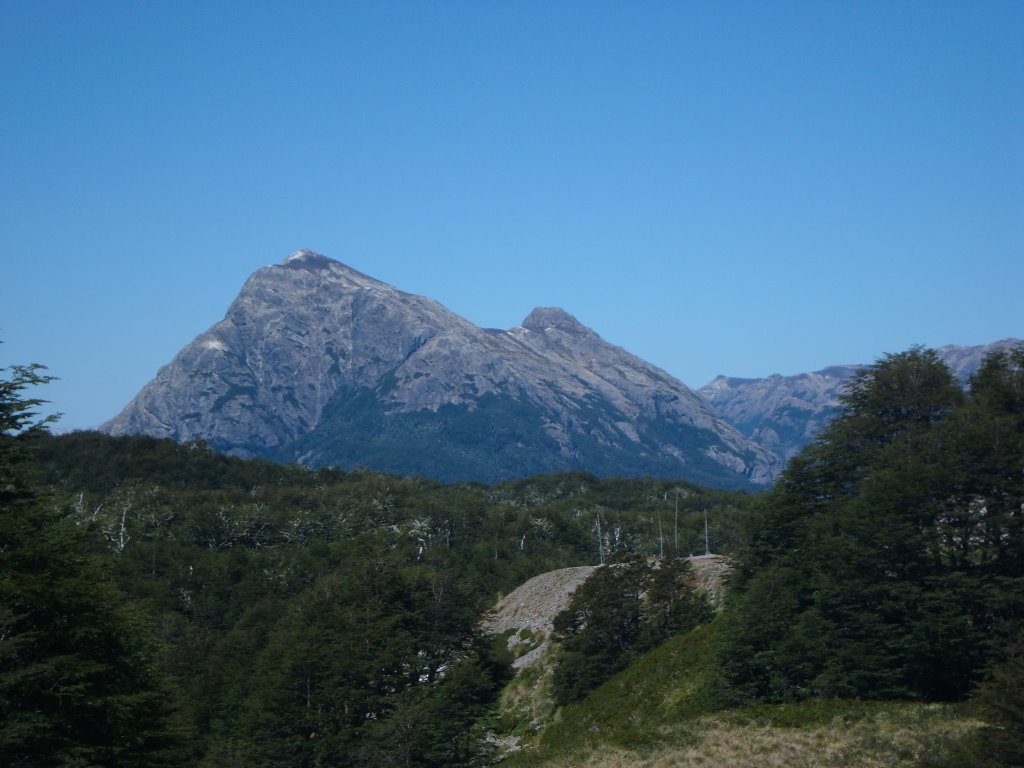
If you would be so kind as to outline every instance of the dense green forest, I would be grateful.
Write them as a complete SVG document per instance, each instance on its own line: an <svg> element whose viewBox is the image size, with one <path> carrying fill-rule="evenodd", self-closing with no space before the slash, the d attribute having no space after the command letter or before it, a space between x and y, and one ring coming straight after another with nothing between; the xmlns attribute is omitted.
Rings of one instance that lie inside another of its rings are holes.
<svg viewBox="0 0 1024 768"><path fill-rule="evenodd" d="M711 621L675 635L638 657L582 698L564 694L577 660L572 637L554 670L552 693L563 706L527 751L509 756L510 767L685 768L700 766L904 766L908 768L989 768L1024 765L1024 370L1024 349L989 357L964 391L932 351L917 348L881 359L850 383L835 421L789 467L772 491L759 497L744 519L724 609ZM600 658L605 646L589 648L591 658ZM572 613L559 616L559 624L572 623Z"/></svg>
<svg viewBox="0 0 1024 768"><path fill-rule="evenodd" d="M32 419L38 402L24 391L47 380L38 369L21 368L4 384L2 458L4 485L2 568L4 637L0 645L0 747L13 765L267 765L465 765L483 757L485 717L510 671L498 646L478 635L479 620L499 595L539 572L616 557L703 546L703 512L715 520L713 544L722 551L735 547L741 520L753 497L660 480L601 480L585 474L554 475L495 485L455 485L362 472L319 470L218 456L203 445L83 432L54 437Z"/></svg>
<svg viewBox="0 0 1024 768"><path fill-rule="evenodd" d="M1024 349L988 358L965 393L933 351L917 348L885 358L858 375L846 389L840 412L815 443L796 458L747 522L749 537L739 558L722 657L733 701L784 701L815 696L888 699L952 700L964 697L1019 634L1024 618Z"/></svg>
<svg viewBox="0 0 1024 768"><path fill-rule="evenodd" d="M990 357L965 391L929 349L885 357L854 379L831 426L791 464L773 490L758 497L654 479L600 479L579 472L490 485L460 484L233 459L196 444L83 432L53 436L39 417L36 387L49 379L39 367L12 367L0 383L0 755L11 766L454 766L486 763L495 700L511 674L502 645L480 635L480 619L497 598L537 573L568 566L616 561L584 586L555 624L561 642L553 694L569 709L615 673L643 660L666 640L700 631L702 665L711 659L717 674L700 696L704 710L831 698L960 701L997 670L983 690L993 709L1006 713L988 743L1005 745L1006 765L1021 756L1020 654L1007 656L1024 623L1024 349ZM707 633L711 613L702 599L679 587L686 568L676 556L704 550L704 513L711 521L712 550L733 555L737 567L725 608Z"/></svg>

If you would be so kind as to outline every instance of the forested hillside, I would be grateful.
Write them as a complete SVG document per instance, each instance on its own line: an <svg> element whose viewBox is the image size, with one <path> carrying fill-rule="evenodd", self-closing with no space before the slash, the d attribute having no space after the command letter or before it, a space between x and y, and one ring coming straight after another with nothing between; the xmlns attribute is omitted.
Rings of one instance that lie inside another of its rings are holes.
<svg viewBox="0 0 1024 768"><path fill-rule="evenodd" d="M582 699L567 705L542 729L531 750L510 756L508 765L555 768L590 764L599 768L820 767L990 768L1024 764L1024 353L1019 349L989 357L964 392L932 350L916 349L883 358L855 378L832 425L792 463L771 492L760 497L745 520L724 610L711 623L670 638Z"/></svg>
<svg viewBox="0 0 1024 768"><path fill-rule="evenodd" d="M730 549L751 497L659 480L600 480L585 474L557 475L498 485L450 485L362 472L319 471L216 455L203 444L83 433L54 437L31 425L34 403L21 392L46 378L19 368L4 393L4 409L15 417L4 423L3 600L5 634L0 657L0 743L15 765L55 764L252 766L377 765L464 765L485 751L481 719L508 677L508 659L478 633L479 620L500 594L542 571L668 547L695 547L702 539L704 510L712 517L716 548Z"/></svg>
<svg viewBox="0 0 1024 768"><path fill-rule="evenodd" d="M48 379L39 368L11 368L0 391L0 751L11 766L449 766L481 764L494 758L485 733L528 728L537 736L537 758L575 765L609 738L621 749L652 749L674 732L693 750L712 732L702 719L714 714L719 724L764 718L860 717L867 732L895 711L827 703L834 700L963 701L982 683L983 720L958 730L944 713L942 746L928 765L969 765L970 739L982 737L988 750L976 765L1011 765L1024 756L1021 656L1009 654L1024 622L1024 349L991 356L964 390L929 349L885 357L855 377L831 426L791 464L774 490L761 496L709 490L661 479L599 479L579 472L490 485L461 484L243 460L215 454L205 444L83 433L53 437L33 413L39 404L34 388ZM504 640L481 637L479 622L498 597L542 571L605 561L557 618L550 696L563 713L553 724L503 722L494 705L511 674ZM714 551L732 554L737 570L717 619L688 587L682 555L703 551L706 512ZM652 692L643 706L621 706L624 679ZM926 710L913 710L912 724L929 719ZM520 752L513 764L541 764Z"/></svg>
<svg viewBox="0 0 1024 768"><path fill-rule="evenodd" d="M781 701L815 696L947 700L962 698L1020 633L1024 610L1024 348L988 357L965 393L933 351L918 349L887 357L855 376L842 398L840 412L816 442L795 459L749 521L750 539L742 552L729 619L732 626L723 658L734 699Z"/></svg>

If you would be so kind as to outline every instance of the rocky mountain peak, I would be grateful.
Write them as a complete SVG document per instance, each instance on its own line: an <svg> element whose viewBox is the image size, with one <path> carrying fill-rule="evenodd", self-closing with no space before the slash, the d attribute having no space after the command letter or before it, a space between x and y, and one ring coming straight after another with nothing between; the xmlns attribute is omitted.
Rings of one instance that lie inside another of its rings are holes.
<svg viewBox="0 0 1024 768"><path fill-rule="evenodd" d="M535 308L520 327L507 332L485 331L429 298L406 293L311 250L298 250L279 263L254 272L221 321L181 350L104 430L114 434L147 434L183 440L204 439L218 449L242 456L261 456L311 465L361 466L446 480L489 480L579 468L599 474L672 476L715 485L767 484L776 470L770 453L740 436L679 380L604 340L562 308Z"/></svg>
<svg viewBox="0 0 1024 768"><path fill-rule="evenodd" d="M534 309L522 323L522 327L528 330L542 333L550 329L554 329L574 335L583 334L593 334L591 330L579 322L574 316L563 309L555 307L540 307Z"/></svg>
<svg viewBox="0 0 1024 768"><path fill-rule="evenodd" d="M330 268L333 265L343 266L338 262L314 251L307 249L301 249L291 254L282 262L282 266L290 268L306 269L311 271Z"/></svg>

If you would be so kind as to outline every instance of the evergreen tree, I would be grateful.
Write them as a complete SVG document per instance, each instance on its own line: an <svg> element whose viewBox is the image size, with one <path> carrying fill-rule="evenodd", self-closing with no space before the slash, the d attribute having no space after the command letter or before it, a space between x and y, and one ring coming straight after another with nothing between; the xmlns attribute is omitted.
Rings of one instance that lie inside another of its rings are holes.
<svg viewBox="0 0 1024 768"><path fill-rule="evenodd" d="M986 723L980 729L950 740L922 761L922 766L929 768L1008 768L1012 766L1024 766L1024 647L1018 643L1011 647L1005 659L995 667L990 677L979 686L972 695L978 714Z"/></svg>
<svg viewBox="0 0 1024 768"><path fill-rule="evenodd" d="M984 742L983 752L994 765L1024 766L1024 646L1018 644L1012 647L1006 660L996 667L991 677L981 685L974 695L988 722L988 726L982 730L981 738Z"/></svg>
<svg viewBox="0 0 1024 768"><path fill-rule="evenodd" d="M751 520L750 541L736 579L723 662L734 700L799 698L812 695L888 698L956 699L964 696L986 667L1021 612L1021 562L1014 559L1019 535L1011 533L1020 516L1021 423L1013 393L1019 364L1012 357L988 360L967 400L947 368L933 351L916 348L881 360L855 377L845 392L839 414L816 442L793 461Z"/></svg>
<svg viewBox="0 0 1024 768"><path fill-rule="evenodd" d="M568 606L554 619L554 631L561 644L558 662L553 674L552 686L556 702L561 705L576 701L624 668L635 658L676 633L687 631L712 616L706 597L685 583L690 567L684 559L650 564L637 557L630 557L600 568L574 592Z"/></svg>
<svg viewBox="0 0 1024 768"><path fill-rule="evenodd" d="M43 401L22 396L24 389L49 381L39 366L13 367L11 378L0 381L0 750L5 766L159 766L176 764L177 757L162 680L155 668L154 648L147 638L140 616L130 608L91 555L81 533L50 511L33 483L26 465L34 443L50 419L38 419L34 410Z"/></svg>
<svg viewBox="0 0 1024 768"><path fill-rule="evenodd" d="M640 599L643 589L643 572L646 566L638 559L634 558L625 562L600 567L574 593L567 608L554 619L554 633L561 643L561 652L553 678L553 690L556 702L561 705L577 700L625 666L630 659L629 652L638 645L642 631L642 619Z"/></svg>

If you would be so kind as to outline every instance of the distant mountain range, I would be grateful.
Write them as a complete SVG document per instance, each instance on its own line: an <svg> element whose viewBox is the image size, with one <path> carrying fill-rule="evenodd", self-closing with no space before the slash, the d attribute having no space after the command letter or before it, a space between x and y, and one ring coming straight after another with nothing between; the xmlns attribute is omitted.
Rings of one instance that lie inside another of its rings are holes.
<svg viewBox="0 0 1024 768"><path fill-rule="evenodd" d="M612 344L559 308L536 308L518 327L507 330L482 329L428 298L409 294L306 249L252 275L221 321L191 342L102 430L112 434L145 434L185 441L200 439L225 452L324 466L359 467L446 480L489 481L578 468L600 475L672 477L718 487L754 487L768 485L782 467L774 454L737 432L707 401L665 372Z"/></svg>
<svg viewBox="0 0 1024 768"><path fill-rule="evenodd" d="M788 376L775 375L764 378L746 379L720 376L697 390L731 424L747 437L774 453L780 464L784 464L810 442L831 417L839 403L839 396L848 380L865 365L837 365L819 371ZM1006 339L986 345L978 346L943 346L935 351L964 384L978 368L986 355L1011 348L1023 342L1016 339Z"/></svg>

